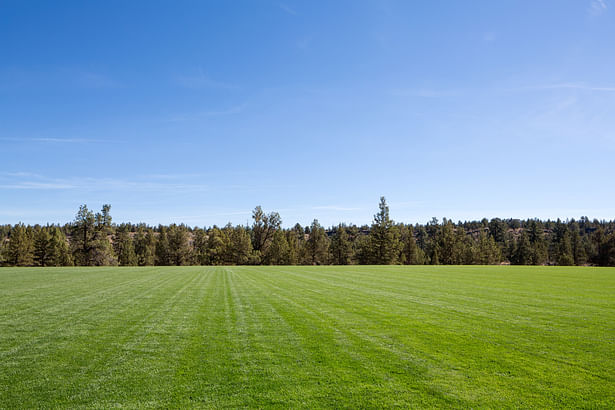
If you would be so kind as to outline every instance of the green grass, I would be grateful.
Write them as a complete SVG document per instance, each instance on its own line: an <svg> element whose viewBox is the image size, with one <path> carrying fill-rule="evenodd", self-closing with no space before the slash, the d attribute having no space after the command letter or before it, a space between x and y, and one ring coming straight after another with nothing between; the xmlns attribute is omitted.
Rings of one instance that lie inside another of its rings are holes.
<svg viewBox="0 0 615 410"><path fill-rule="evenodd" d="M136 268L0 268L0 408L97 407L278 407L282 408L481 407L562 407L615 408L615 269L534 267L224 267Z"/></svg>

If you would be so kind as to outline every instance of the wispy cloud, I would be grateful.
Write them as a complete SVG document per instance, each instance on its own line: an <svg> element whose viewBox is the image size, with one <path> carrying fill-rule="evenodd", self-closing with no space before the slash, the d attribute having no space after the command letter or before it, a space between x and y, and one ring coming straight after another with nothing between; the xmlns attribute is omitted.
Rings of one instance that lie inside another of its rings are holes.
<svg viewBox="0 0 615 410"><path fill-rule="evenodd" d="M314 206L310 209L317 210L323 210L342 211L355 211L360 210L363 208L351 207L346 207L334 205L326 205L322 206Z"/></svg>
<svg viewBox="0 0 615 410"><path fill-rule="evenodd" d="M186 88L194 89L209 88L213 88L231 90L236 90L240 88L238 85L213 79L206 73L200 68L197 73L193 75L182 75L175 78L175 82L179 85Z"/></svg>
<svg viewBox="0 0 615 410"><path fill-rule="evenodd" d="M594 91L615 92L615 87L605 86L595 86L589 85L582 83L557 83L553 84L548 84L535 86L523 87L529 89L575 89L589 91Z"/></svg>
<svg viewBox="0 0 615 410"><path fill-rule="evenodd" d="M311 36L307 36L302 38L296 43L298 49L304 50L309 49L312 42L312 38Z"/></svg>
<svg viewBox="0 0 615 410"><path fill-rule="evenodd" d="M98 139L80 138L53 138L49 137L31 138L9 137L0 137L0 141L23 142L29 142L52 143L72 144L93 143L120 142L118 141L114 141Z"/></svg>
<svg viewBox="0 0 615 410"><path fill-rule="evenodd" d="M119 86L119 83L111 78L105 75L97 73L85 72L77 76L76 81L78 85L88 88L114 88Z"/></svg>
<svg viewBox="0 0 615 410"><path fill-rule="evenodd" d="M39 174L38 174L30 172L2 172L1 171L0 176L20 177L36 177L38 178L43 177Z"/></svg>
<svg viewBox="0 0 615 410"><path fill-rule="evenodd" d="M292 8L286 4L282 3L280 3L279 6L282 10L291 15L296 15L298 14L297 11Z"/></svg>
<svg viewBox="0 0 615 410"><path fill-rule="evenodd" d="M71 184L57 183L34 182L32 181L25 181L11 184L0 184L0 189L7 189L30 190L58 190L73 189L77 187Z"/></svg>
<svg viewBox="0 0 615 410"><path fill-rule="evenodd" d="M8 172L0 174L0 189L11 190L61 190L96 191L117 191L142 192L146 191L161 192L200 192L209 190L209 185L200 183L186 183L182 181L173 179L167 180L156 178L137 178L133 179L111 178L78 177L68 178L54 178L42 176L34 173L20 172Z"/></svg>
<svg viewBox="0 0 615 410"><path fill-rule="evenodd" d="M167 119L168 122L178 122L203 119L237 114L242 112L245 108L247 104L242 104L234 106L221 110L207 110L195 112L179 114L176 114Z"/></svg>
<svg viewBox="0 0 615 410"><path fill-rule="evenodd" d="M411 88L407 89L403 88L396 88L389 91L390 95L401 97L416 97L431 98L450 97L459 95L459 90L442 90L423 88Z"/></svg>
<svg viewBox="0 0 615 410"><path fill-rule="evenodd" d="M590 4L589 10L590 14L595 15L599 15L607 11L608 7L606 0L592 0Z"/></svg>
<svg viewBox="0 0 615 410"><path fill-rule="evenodd" d="M204 175L200 173L186 173L182 174L147 174L139 175L140 178L153 179L162 179L166 180L179 179L194 178L203 177Z"/></svg>
<svg viewBox="0 0 615 410"><path fill-rule="evenodd" d="M495 33L493 32L487 32L483 34L483 41L487 43L492 43L496 41L497 37Z"/></svg>

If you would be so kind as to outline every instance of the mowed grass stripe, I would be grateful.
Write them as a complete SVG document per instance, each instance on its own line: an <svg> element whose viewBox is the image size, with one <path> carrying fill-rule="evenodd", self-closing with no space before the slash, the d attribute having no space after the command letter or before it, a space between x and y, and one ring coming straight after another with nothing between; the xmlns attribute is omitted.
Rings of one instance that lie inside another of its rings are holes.
<svg viewBox="0 0 615 410"><path fill-rule="evenodd" d="M74 399L84 404L89 403L89 396L95 395L98 390L106 391L113 399L95 403L97 407L114 407L121 404L146 405L161 406L160 397L169 392L165 388L156 390L166 377L172 377L177 354L183 349L181 332L178 328L186 318L186 314L190 311L188 304L193 299L192 295L204 288L203 283L209 277L206 273L191 270L177 274L179 279L163 296L156 298L160 303L142 310L148 312L145 316L134 319L124 324L120 315L100 327L100 335L117 335L111 339L104 340L101 344L101 358L93 365L88 366L86 379L90 380L88 385L82 387ZM117 398L134 396L138 392L140 397L132 403ZM122 383L117 385L117 379L121 379Z"/></svg>
<svg viewBox="0 0 615 410"><path fill-rule="evenodd" d="M263 285L263 295L269 295L269 300L298 334L312 357L306 364L318 363L321 367L315 373L320 375L318 388L326 390L323 398L328 400L330 405L340 402L360 399L366 405L374 405L378 403L389 406L394 406L410 402L426 406L438 403L463 405L461 400L452 394L446 396L438 387L425 384L427 370L418 358L409 354L396 352L386 343L370 338L365 334L330 314L336 307L335 299L321 298L319 293L300 292L297 286L284 286L283 279L280 286L277 282L278 277L272 280L265 275L253 274L256 286ZM357 378L362 381L356 384Z"/></svg>
<svg viewBox="0 0 615 410"><path fill-rule="evenodd" d="M534 329L524 329L508 325L505 320L484 322L483 317L473 318L470 314L452 316L447 306L439 305L410 304L413 308L408 313L410 317L431 317L430 324L418 319L410 331L401 327L400 336L407 338L400 344L404 346L423 347L422 356L428 358L434 353L433 345L444 348L444 356L451 356L445 360L440 360L445 369L448 362L454 363L457 356L462 358L460 365L465 361L484 356L493 350L491 365L483 370L493 370L485 375L484 380L479 379L480 386L488 386L493 383L490 377L513 376L516 372L521 379L519 387L522 391L545 388L552 385L555 391L560 384L566 390L568 385L564 377L560 380L560 375L572 374L576 376L579 371L588 372L589 379L582 384L584 388L592 390L592 378L611 378L608 366L604 366L603 358L613 352L613 345L604 345L605 349L587 351L583 345L588 344L581 339L581 345L579 349L574 343L579 341L574 333L568 335L569 340L536 333ZM367 301L359 295L353 296L362 303L358 306L352 303L352 297L342 294L336 295L322 291L307 292L314 297L310 305L330 308L322 313L327 316L329 323L334 323L342 317L354 327L357 323L366 322L368 316L377 313L376 305L370 300L367 304L367 310L360 307ZM386 321L393 311L400 319L400 304L393 303L380 316L373 319L377 324L375 328L377 336L382 336L382 320ZM302 288L296 281L284 284L284 280L298 276L285 273L272 279L277 291ZM579 362L588 360L588 353L596 359L590 361L589 368L579 367ZM520 366L516 359L520 356L527 365ZM576 391L564 391L563 395L576 395ZM342 301L336 305L328 304L327 300ZM534 382L546 377L543 386ZM451 378L450 370L444 371L449 382ZM421 337L408 340L412 333ZM607 334L614 335L610 329L605 329ZM387 329L395 328L389 321ZM507 356L513 356L513 366ZM363 323L359 328L370 328ZM319 289L327 289L322 284ZM336 311L341 313L335 315L331 313ZM470 345L473 349L463 349ZM447 351L456 352L452 356ZM443 319L434 321L438 316ZM574 349L571 355L570 346Z"/></svg>
<svg viewBox="0 0 615 410"><path fill-rule="evenodd" d="M69 319L52 321L56 316L49 316L43 319L49 322L52 330L41 335L26 343L11 356L17 360L6 375L11 379L23 381L12 386L13 394L20 395L20 387L27 391L34 391L36 395L30 395L33 404L41 401L53 403L58 395L62 397L74 395L76 391L86 391L88 386L82 380L91 380L104 370L114 369L113 365L106 362L107 358L121 353L122 342L135 335L140 325L150 318L155 317L160 307L161 302L177 291L176 286L183 286L182 277L175 275L166 275L157 281L137 287L127 287L117 294L88 306L87 310L77 309L73 312L63 312ZM73 384L70 379L83 373L83 378L77 377ZM20 354L25 349L26 353Z"/></svg>
<svg viewBox="0 0 615 410"><path fill-rule="evenodd" d="M0 338L0 343L7 347L0 352L0 358L10 355L14 355L35 345L41 347L56 337L58 329L66 328L72 332L80 331L80 326L99 319L101 311L107 311L111 309L119 309L120 313L130 308L135 298L142 297L160 288L164 289L167 284L175 279L171 276L165 275L160 280L145 277L137 281L131 281L125 282L120 285L92 292L87 291L98 284L87 284L85 291L88 295L79 297L72 293L77 290L68 287L65 297L67 301L56 306L41 294L36 302L38 306L36 311L27 315L18 315L14 318L5 319L3 324L8 330L2 334L11 339L6 342ZM30 320L24 320L28 315ZM80 320L75 322L76 317ZM73 326L76 322L78 326Z"/></svg>
<svg viewBox="0 0 615 410"><path fill-rule="evenodd" d="M128 407L179 408L261 407L296 408L350 407L576 407L609 408L615 407L615 269L508 267L219 267L60 269L0 269L0 408L47 407L90 408Z"/></svg>
<svg viewBox="0 0 615 410"><path fill-rule="evenodd" d="M149 268L139 276L131 275L127 277L117 276L117 269L113 270L109 268L103 270L88 268L76 268L71 275L63 275L75 279L75 284L65 280L59 281L47 292L36 289L29 293L25 303L23 295L15 296L11 295L3 296L11 300L9 307L0 314L0 323L9 325L14 324L23 324L24 318L36 315L61 315L67 311L85 310L100 303L108 303L111 298L117 298L124 302L125 292L133 292L135 287L142 286L150 287L153 282L161 287L165 285L158 279L158 275L169 276L155 268ZM47 283L53 283L53 278L43 278ZM22 309L14 309L17 304Z"/></svg>

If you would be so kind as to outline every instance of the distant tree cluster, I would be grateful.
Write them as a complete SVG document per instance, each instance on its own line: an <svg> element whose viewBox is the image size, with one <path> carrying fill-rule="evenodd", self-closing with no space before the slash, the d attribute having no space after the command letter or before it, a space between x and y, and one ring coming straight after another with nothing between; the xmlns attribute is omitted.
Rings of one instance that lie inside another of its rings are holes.
<svg viewBox="0 0 615 410"><path fill-rule="evenodd" d="M579 220L554 221L498 219L454 223L446 218L439 222L435 217L427 224L412 224L395 223L390 217L386 199L382 197L371 226L339 225L325 229L316 219L306 228L298 224L289 229L282 228L282 220L277 212L265 213L259 205L253 210L251 226L231 226L202 228L177 225L151 227L144 224L113 224L109 205L104 205L99 213L94 213L85 205L80 207L73 222L65 225L29 226L22 224L0 226L0 266L135 266L228 265L304 265L399 264L456 264L580 265L615 266L615 222L592 220L582 216Z"/></svg>

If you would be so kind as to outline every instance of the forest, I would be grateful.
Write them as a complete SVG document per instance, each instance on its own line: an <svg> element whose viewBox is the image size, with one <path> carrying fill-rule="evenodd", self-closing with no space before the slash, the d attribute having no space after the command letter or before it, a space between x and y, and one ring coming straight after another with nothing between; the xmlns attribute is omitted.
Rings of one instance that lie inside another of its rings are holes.
<svg viewBox="0 0 615 410"><path fill-rule="evenodd" d="M391 219L385 197L381 197L378 210L371 225L358 226L341 224L325 228L316 219L308 226L295 225L291 228L283 228L281 216L276 212L265 212L259 205L252 211L252 225L192 227L181 224L151 226L141 223L113 223L109 205L103 205L101 211L94 213L85 205L80 206L74 220L64 225L0 225L0 266L153 266L210 265L380 265L398 264L467 265L479 264L615 266L615 221L590 220L584 216L577 220L499 219L459 222L434 218L426 224L396 223Z"/></svg>

